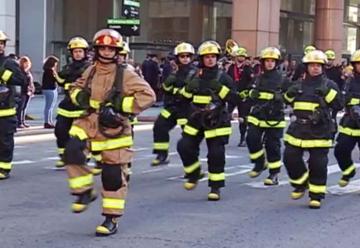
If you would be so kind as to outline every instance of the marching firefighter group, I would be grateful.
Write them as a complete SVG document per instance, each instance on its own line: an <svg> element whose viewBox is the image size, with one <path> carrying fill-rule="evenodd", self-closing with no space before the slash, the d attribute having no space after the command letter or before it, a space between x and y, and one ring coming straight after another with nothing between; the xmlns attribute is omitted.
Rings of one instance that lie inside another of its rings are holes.
<svg viewBox="0 0 360 248"><path fill-rule="evenodd" d="M196 51L190 43L182 42L175 47L176 69L163 83L164 106L154 124L153 131L154 144L153 151L157 156L150 165L157 166L168 164L169 132L178 124L182 130L182 135L176 146L184 167L185 178L184 189L193 190L204 175L199 158L201 142L205 139L208 149L208 201L220 201L220 189L225 186L225 148L232 131L231 125L232 111L237 107L240 133L240 146L247 146L253 167L249 174L251 178L257 177L266 169L269 173L263 184L277 185L282 162L288 173L290 182L294 189L291 194L291 199L300 199L309 190L309 208L320 208L326 191L328 152L335 142L334 154L343 173L338 185L345 187L355 174L355 166L351 157L352 151L360 139L360 49L350 57L354 73L341 88L324 73L328 59L334 59L335 53L330 50L325 53L311 46L305 49L300 68L301 76L295 81L284 78L278 69L282 53L275 47L267 47L260 52L260 73L254 76L253 68L246 62L247 50L230 39L226 45L226 55L233 61L226 71L219 67L219 60L222 56L221 46L217 42L210 40L202 42ZM149 84L126 63L129 48L119 33L110 29L102 29L95 34L92 45L95 53L94 62L87 61L89 46L87 41L79 36L69 40L68 47L72 60L61 72L53 72L57 82L65 89L65 96L59 105L55 133L60 158L56 166L66 168L71 193L77 198L72 205L72 212L79 213L85 211L90 203L98 197L94 189L94 175L101 174L102 186L102 213L106 220L96 228L96 234L104 237L117 232L118 218L123 215L133 152L131 148L133 144L132 122L140 112L151 106L155 101L155 95ZM5 56L4 51L8 39L5 33L0 31L0 179L7 179L11 170L16 126L14 95L14 85L21 85L24 79L16 63ZM285 106L292 106L291 120L286 132ZM337 126L336 113L345 107L345 113ZM96 167L90 167L86 164L90 158L96 159ZM304 152L309 152L309 157L304 162ZM196 66L193 62L196 55L199 62ZM282 141L286 147L281 154Z"/></svg>

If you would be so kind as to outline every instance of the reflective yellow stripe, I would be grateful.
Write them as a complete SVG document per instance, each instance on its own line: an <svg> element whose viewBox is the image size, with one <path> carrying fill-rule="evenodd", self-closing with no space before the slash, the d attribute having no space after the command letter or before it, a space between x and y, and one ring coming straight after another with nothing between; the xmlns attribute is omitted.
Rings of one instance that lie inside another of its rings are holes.
<svg viewBox="0 0 360 248"><path fill-rule="evenodd" d="M274 98L274 94L273 93L263 92L259 92L259 96L258 99L265 100L272 100Z"/></svg>
<svg viewBox="0 0 360 248"><path fill-rule="evenodd" d="M239 96L242 98L244 98L248 97L249 91L250 90L241 90L243 91L239 92Z"/></svg>
<svg viewBox="0 0 360 248"><path fill-rule="evenodd" d="M290 98L285 92L284 96L285 100L289 102L290 103L294 101L295 97Z"/></svg>
<svg viewBox="0 0 360 248"><path fill-rule="evenodd" d="M173 91L172 92L174 95L180 92L181 89L179 88L174 87Z"/></svg>
<svg viewBox="0 0 360 248"><path fill-rule="evenodd" d="M185 118L181 118L177 119L177 125L180 125L181 126L186 124L188 120Z"/></svg>
<svg viewBox="0 0 360 248"><path fill-rule="evenodd" d="M135 125L139 123L139 121L137 117L135 117L135 119L134 117L132 121L130 121L131 126L132 125Z"/></svg>
<svg viewBox="0 0 360 248"><path fill-rule="evenodd" d="M66 83L65 82L64 87L65 90L69 90L71 85L71 83Z"/></svg>
<svg viewBox="0 0 360 248"><path fill-rule="evenodd" d="M345 170L344 170L342 174L346 176L350 175L352 173L356 170L356 168L354 164L352 164L352 165Z"/></svg>
<svg viewBox="0 0 360 248"><path fill-rule="evenodd" d="M278 161L272 162L268 162L267 164L269 169L276 169L281 167L281 161L280 160Z"/></svg>
<svg viewBox="0 0 360 248"><path fill-rule="evenodd" d="M167 86L164 84L162 84L164 90L168 92L172 90L173 86L172 85L168 86Z"/></svg>
<svg viewBox="0 0 360 248"><path fill-rule="evenodd" d="M333 89L330 89L329 93L325 96L325 101L328 103L332 102L335 98L337 94L337 91Z"/></svg>
<svg viewBox="0 0 360 248"><path fill-rule="evenodd" d="M154 143L154 149L159 150L168 150L169 148L169 142L164 142L160 143L160 142L158 143Z"/></svg>
<svg viewBox="0 0 360 248"><path fill-rule="evenodd" d="M95 159L95 161L100 162L102 160L102 156L99 152L99 154L91 154L91 157Z"/></svg>
<svg viewBox="0 0 360 248"><path fill-rule="evenodd" d="M225 179L225 173L208 173L208 177L210 181L224 181Z"/></svg>
<svg viewBox="0 0 360 248"><path fill-rule="evenodd" d="M73 125L72 125L70 130L69 133L70 136L77 137L81 140L89 139L88 138L88 136L85 130L77 126Z"/></svg>
<svg viewBox="0 0 360 248"><path fill-rule="evenodd" d="M264 128L284 128L286 126L286 122L284 121L266 121L260 120L253 116L248 115L247 120L248 122L254 124L252 125L258 126Z"/></svg>
<svg viewBox="0 0 360 248"><path fill-rule="evenodd" d="M218 94L222 100L223 99L224 99L230 91L230 89L228 87L224 86L222 86L222 87Z"/></svg>
<svg viewBox="0 0 360 248"><path fill-rule="evenodd" d="M162 109L160 113L162 117L163 116L166 120L167 119L171 116L171 112L167 111L169 110L163 109Z"/></svg>
<svg viewBox="0 0 360 248"><path fill-rule="evenodd" d="M308 172L305 172L300 178L296 179L291 179L291 178L289 179L290 183L298 185L302 185L308 180L309 174Z"/></svg>
<svg viewBox="0 0 360 248"><path fill-rule="evenodd" d="M359 105L360 103L360 99L358 98L351 98L350 102L346 105L352 106L350 105Z"/></svg>
<svg viewBox="0 0 360 248"><path fill-rule="evenodd" d="M0 117L4 117L11 116L16 114L16 108L11 108L9 109L0 109Z"/></svg>
<svg viewBox="0 0 360 248"><path fill-rule="evenodd" d="M222 136L231 135L232 130L231 127L225 127L223 128L219 128L205 131L204 134L206 139Z"/></svg>
<svg viewBox="0 0 360 248"><path fill-rule="evenodd" d="M68 179L70 189L78 189L83 187L92 185L93 183L93 176L92 174L88 174L83 176L71 178Z"/></svg>
<svg viewBox="0 0 360 248"><path fill-rule="evenodd" d="M3 74L1 78L4 82L7 82L10 78L12 76L13 72L7 69L3 72Z"/></svg>
<svg viewBox="0 0 360 248"><path fill-rule="evenodd" d="M255 160L259 158L264 155L264 150L262 149L254 153L250 153L250 159Z"/></svg>
<svg viewBox="0 0 360 248"><path fill-rule="evenodd" d="M11 170L12 166L12 163L10 162L0 162L0 168L3 169L7 170Z"/></svg>
<svg viewBox="0 0 360 248"><path fill-rule="evenodd" d="M94 151L100 151L116 149L120 148L129 147L133 145L133 141L132 136L126 136L124 137L116 138L112 139L108 139L103 141L91 141L91 150Z"/></svg>
<svg viewBox="0 0 360 248"><path fill-rule="evenodd" d="M199 132L199 130L188 125L185 125L184 129L184 133L194 136L198 134L197 133Z"/></svg>
<svg viewBox="0 0 360 248"><path fill-rule="evenodd" d="M133 107L135 98L132 96L128 96L123 98L122 107L123 112L128 113L132 113L133 111Z"/></svg>
<svg viewBox="0 0 360 248"><path fill-rule="evenodd" d="M186 88L182 88L180 92L183 96L187 98L191 98L192 97L192 93L187 92L185 89Z"/></svg>
<svg viewBox="0 0 360 248"><path fill-rule="evenodd" d="M62 108L58 108L57 110L57 114L65 117L71 118L75 118L79 117L85 113L85 111L83 110L70 111Z"/></svg>
<svg viewBox="0 0 360 248"><path fill-rule="evenodd" d="M103 198L102 203L103 208L114 209L124 209L125 207L125 200L121 199L109 198Z"/></svg>
<svg viewBox="0 0 360 248"><path fill-rule="evenodd" d="M58 150L57 150L59 155L65 154L64 153L65 149L63 148L58 148Z"/></svg>
<svg viewBox="0 0 360 248"><path fill-rule="evenodd" d="M297 147L308 148L324 147L324 148L333 146L332 145L332 140L330 139L315 139L309 140L299 139L292 136L288 134L285 134L284 139L284 141L292 145Z"/></svg>
<svg viewBox="0 0 360 248"><path fill-rule="evenodd" d="M71 101L76 105L79 105L78 101L77 103L77 98L76 100L78 93L83 89L77 88L73 90L70 94Z"/></svg>
<svg viewBox="0 0 360 248"><path fill-rule="evenodd" d="M54 75L54 76L57 82L60 83L64 83L65 81L66 80L62 78L57 74Z"/></svg>
<svg viewBox="0 0 360 248"><path fill-rule="evenodd" d="M297 110L314 111L319 105L318 103L306 102L295 102L294 105L293 109L296 110Z"/></svg>
<svg viewBox="0 0 360 248"><path fill-rule="evenodd" d="M349 136L354 136L359 137L360 135L360 129L353 129L348 127L344 127L340 125L339 128L339 133L345 134Z"/></svg>
<svg viewBox="0 0 360 248"><path fill-rule="evenodd" d="M91 98L89 103L91 108L95 109L99 109L100 107L101 102L97 100L92 99Z"/></svg>
<svg viewBox="0 0 360 248"><path fill-rule="evenodd" d="M193 103L202 104L206 104L210 103L212 99L211 96L195 95L193 97Z"/></svg>
<svg viewBox="0 0 360 248"><path fill-rule="evenodd" d="M326 191L326 185L318 185L310 184L309 182L309 191L313 193L324 193L325 195Z"/></svg>
<svg viewBox="0 0 360 248"><path fill-rule="evenodd" d="M196 169L200 168L200 163L201 162L197 161L196 162L188 166L184 166L184 169L185 173L189 174L190 173L194 172Z"/></svg>

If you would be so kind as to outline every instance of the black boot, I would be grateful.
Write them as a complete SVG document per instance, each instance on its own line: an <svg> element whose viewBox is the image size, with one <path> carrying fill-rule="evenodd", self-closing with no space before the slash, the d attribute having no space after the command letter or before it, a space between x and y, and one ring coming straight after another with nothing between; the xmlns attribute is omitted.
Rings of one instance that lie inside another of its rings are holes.
<svg viewBox="0 0 360 248"><path fill-rule="evenodd" d="M161 154L158 154L156 158L151 162L151 166L154 166L165 165L169 163L167 152L166 154L162 153L159 153Z"/></svg>
<svg viewBox="0 0 360 248"><path fill-rule="evenodd" d="M109 216L105 216L105 221L100 225L96 227L96 236L108 236L116 233L118 228L118 217Z"/></svg>
<svg viewBox="0 0 360 248"><path fill-rule="evenodd" d="M4 180L9 178L10 176L9 172L10 174L10 172L6 170L0 168L0 180Z"/></svg>
<svg viewBox="0 0 360 248"><path fill-rule="evenodd" d="M212 187L211 190L208 195L208 200L211 201L216 201L220 200L220 189L218 188Z"/></svg>
<svg viewBox="0 0 360 248"><path fill-rule="evenodd" d="M240 141L238 145L238 147L246 147L245 137L242 135L240 139Z"/></svg>
<svg viewBox="0 0 360 248"><path fill-rule="evenodd" d="M86 210L88 206L91 202L96 200L97 196L95 190L91 189L78 196L78 198L72 205L72 211L75 213L80 213Z"/></svg>
<svg viewBox="0 0 360 248"><path fill-rule="evenodd" d="M259 176L260 176L261 173L265 170L266 170L266 165L265 167L264 163L255 163L254 167L248 174L250 178L255 178Z"/></svg>
<svg viewBox="0 0 360 248"><path fill-rule="evenodd" d="M195 178L189 178L188 174L183 177L187 179L187 182L184 183L184 188L187 190L193 190L197 185L199 180L203 178L206 175L202 172L200 172L197 178L193 179Z"/></svg>
<svg viewBox="0 0 360 248"><path fill-rule="evenodd" d="M270 173L270 174L264 181L264 185L270 186L277 185L279 184L278 177L278 173Z"/></svg>

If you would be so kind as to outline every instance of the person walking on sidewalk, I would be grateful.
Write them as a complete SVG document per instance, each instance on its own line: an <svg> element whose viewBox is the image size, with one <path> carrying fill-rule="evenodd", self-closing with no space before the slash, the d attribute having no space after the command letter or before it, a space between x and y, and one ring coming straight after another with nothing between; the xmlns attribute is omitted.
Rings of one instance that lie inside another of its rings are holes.
<svg viewBox="0 0 360 248"><path fill-rule="evenodd" d="M55 127L53 123L53 111L56 104L58 95L57 88L57 82L54 76L54 72L56 72L56 69L59 61L57 57L53 56L48 56L45 60L43 67L44 73L43 71L42 84L42 91L44 95L45 99L44 114L44 128L53 128Z"/></svg>

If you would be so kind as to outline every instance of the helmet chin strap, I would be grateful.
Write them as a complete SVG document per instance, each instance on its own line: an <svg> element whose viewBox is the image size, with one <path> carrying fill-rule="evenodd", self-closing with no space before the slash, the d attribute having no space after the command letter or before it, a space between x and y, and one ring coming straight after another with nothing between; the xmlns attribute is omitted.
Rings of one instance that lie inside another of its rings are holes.
<svg viewBox="0 0 360 248"><path fill-rule="evenodd" d="M98 50L96 50L95 57L95 59L101 58L103 60L99 61L105 64L116 63L117 61L117 54L116 56L117 52L113 58L107 58L101 55Z"/></svg>

